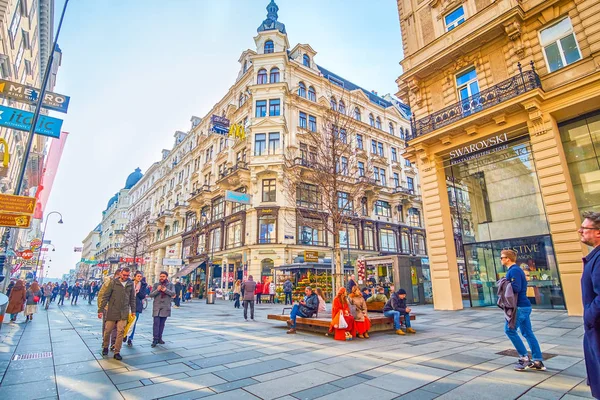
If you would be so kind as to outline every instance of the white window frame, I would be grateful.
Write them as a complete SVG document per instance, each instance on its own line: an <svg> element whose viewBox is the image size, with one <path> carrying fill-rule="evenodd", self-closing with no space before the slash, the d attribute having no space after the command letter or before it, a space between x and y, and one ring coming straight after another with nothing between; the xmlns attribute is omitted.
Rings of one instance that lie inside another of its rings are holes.
<svg viewBox="0 0 600 400"><path fill-rule="evenodd" d="M448 32L454 29L466 21L466 14L465 9L463 5L460 5L460 6L447 13L444 14L443 19L444 19L445 31ZM461 18L458 18L449 24L446 23L446 17L453 13L462 8L463 11L462 18L462 22L459 22Z"/></svg>
<svg viewBox="0 0 600 400"><path fill-rule="evenodd" d="M474 95L471 91L470 84L476 81L480 94L481 88L478 82L477 70L475 66L471 65L471 66L467 67L455 74L455 83L458 97L459 101L463 101L467 99L461 99L460 93L461 89L465 87L467 88L469 94L468 99ZM458 77L463 74L472 69L476 72L476 77L459 86L458 83Z"/></svg>
<svg viewBox="0 0 600 400"><path fill-rule="evenodd" d="M572 22L569 16L567 16L559 20L554 23L550 24L542 29L538 29L538 37L540 45L549 74L550 73L557 71L583 59L583 57L573 26ZM568 20L571 27L570 32L558 38L553 42L543 43L541 36L542 32L555 26L564 21L564 20ZM577 49L579 53L580 58L576 61L570 64L568 64L565 58L563 49L560 41L569 35L573 35ZM547 58L545 48L553 43L557 44L563 67L550 71L550 64Z"/></svg>

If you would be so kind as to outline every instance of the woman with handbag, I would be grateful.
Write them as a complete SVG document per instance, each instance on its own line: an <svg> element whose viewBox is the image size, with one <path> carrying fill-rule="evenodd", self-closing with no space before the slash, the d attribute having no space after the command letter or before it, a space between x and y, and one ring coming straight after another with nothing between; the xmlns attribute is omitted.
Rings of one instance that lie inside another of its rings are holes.
<svg viewBox="0 0 600 400"><path fill-rule="evenodd" d="M24 310L26 299L26 291L25 286L23 280L18 280L11 290L9 298L9 303L5 313L11 314L10 322L16 322L17 317L20 312Z"/></svg>
<svg viewBox="0 0 600 400"><path fill-rule="evenodd" d="M346 289L342 286L333 301L332 308L332 319L329 330L329 333L334 333L334 340L351 340L355 335L354 319L350 313L350 309L346 294Z"/></svg>
<svg viewBox="0 0 600 400"><path fill-rule="evenodd" d="M367 315L367 305L361 292L358 286L354 286L349 296L349 303L354 309L353 315L358 339L359 338L369 338L368 332L371 326L370 320Z"/></svg>
<svg viewBox="0 0 600 400"><path fill-rule="evenodd" d="M40 300L41 295L41 291L38 284L35 280L29 288L26 293L26 304L25 311L26 321L32 321L33 314L37 313L37 305Z"/></svg>

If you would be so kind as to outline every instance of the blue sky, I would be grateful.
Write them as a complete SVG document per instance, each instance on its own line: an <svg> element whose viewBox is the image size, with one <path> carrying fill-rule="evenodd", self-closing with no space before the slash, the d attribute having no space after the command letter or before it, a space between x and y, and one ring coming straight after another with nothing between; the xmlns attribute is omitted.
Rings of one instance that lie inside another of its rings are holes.
<svg viewBox="0 0 600 400"><path fill-rule="evenodd" d="M243 51L254 46L255 30L266 17L267 0L112 0L92 1L70 0L59 42L64 54L55 92L71 96L69 114L56 116L64 119L63 130L70 132L46 212L54 210L62 213L65 223L59 226L54 219L49 220L47 236L55 246L49 276L58 277L75 266L81 255L72 251L98 223L109 199L123 186L128 175L138 166L144 171L159 158L161 149L172 147L175 130L188 131L192 114L202 118L234 83L239 69L238 58ZM401 72L402 47L396 0L275 0L279 7L279 21L285 23L290 45L308 42L317 52L315 62L362 87L383 94L397 92L395 81ZM64 1L56 0L56 23Z"/></svg>

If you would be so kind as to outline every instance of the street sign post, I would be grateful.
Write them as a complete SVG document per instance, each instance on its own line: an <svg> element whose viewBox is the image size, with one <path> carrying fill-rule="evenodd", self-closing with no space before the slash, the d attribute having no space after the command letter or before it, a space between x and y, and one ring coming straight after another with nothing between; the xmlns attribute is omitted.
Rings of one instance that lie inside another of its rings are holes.
<svg viewBox="0 0 600 400"><path fill-rule="evenodd" d="M40 91L34 87L23 85L18 83L0 79L0 96L21 102L32 104L36 104ZM70 97L68 96L50 92L46 92L42 103L42 107L56 111L67 113Z"/></svg>
<svg viewBox="0 0 600 400"><path fill-rule="evenodd" d="M21 196L12 195L6 194L0 194L0 212L14 213L33 214L35 209L36 201L35 197Z"/></svg>
<svg viewBox="0 0 600 400"><path fill-rule="evenodd" d="M0 212L0 226L18 228L29 228L31 223L32 218L31 215L20 214L16 214L4 213Z"/></svg>

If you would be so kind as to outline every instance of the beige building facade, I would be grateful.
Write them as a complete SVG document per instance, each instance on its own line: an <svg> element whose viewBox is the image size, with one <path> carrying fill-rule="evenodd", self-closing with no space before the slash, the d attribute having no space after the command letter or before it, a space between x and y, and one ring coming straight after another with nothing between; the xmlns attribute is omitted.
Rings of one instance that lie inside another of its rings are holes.
<svg viewBox="0 0 600 400"><path fill-rule="evenodd" d="M323 263L332 257L333 236L324 230L299 224L299 214L306 216L319 210L319 205L311 203L320 189L317 182L307 182L303 192L291 197L285 190L285 180L290 178L285 160L296 158L301 168L313 150L305 141L306 131L319 131L328 111L333 108L353 120L356 126L356 137L348 139L352 147L348 162L355 162L357 178L368 178L372 185L364 197L349 200L354 207L339 238L345 259L355 265L358 258L384 255L410 257L426 263L427 251L423 226L419 176L414 165L402 157L409 128L410 109L392 96L379 96L316 64L317 52L308 44L290 45L285 27L277 18L277 5L273 1L267 6L268 16L258 29L255 39L256 48L244 51L239 58L240 71L236 81L218 103L201 118L193 117L189 132L175 132L175 142L172 150L164 150L162 159L153 165L131 190L130 218L149 211L148 228L149 252L144 273L156 279L163 269L198 286L205 286L207 269L216 286L229 287L234 280L253 275L256 280L271 279L277 267L303 261L305 251L314 251ZM249 195L249 204L226 201L226 190Z"/></svg>
<svg viewBox="0 0 600 400"><path fill-rule="evenodd" d="M423 203L433 285L434 303L437 309L456 310L468 306L495 305L495 282L506 273L499 259L501 249L510 248L518 252L518 263L528 276L528 296L535 307L567 309L570 315L582 315L580 286L581 260L589 251L579 240L577 232L583 210L600 210L600 2L593 0L575 1L491 0L443 1L397 0L404 47L403 73L398 79L398 96L410 105L413 115L406 156L417 165L421 176Z"/></svg>

